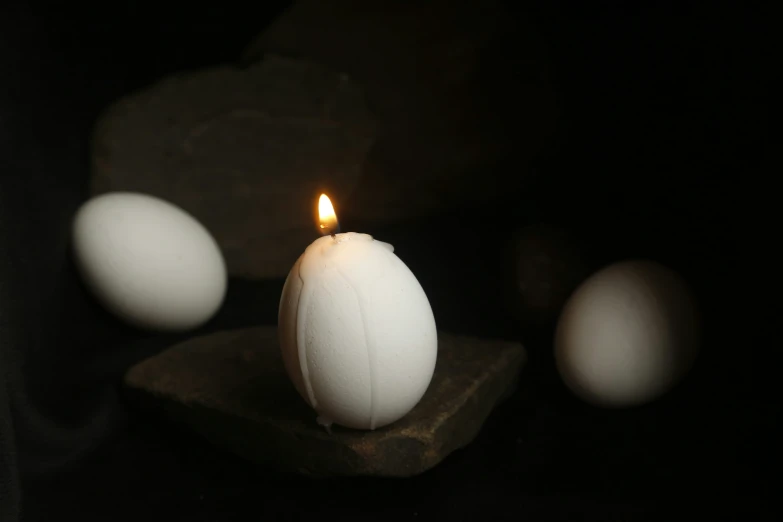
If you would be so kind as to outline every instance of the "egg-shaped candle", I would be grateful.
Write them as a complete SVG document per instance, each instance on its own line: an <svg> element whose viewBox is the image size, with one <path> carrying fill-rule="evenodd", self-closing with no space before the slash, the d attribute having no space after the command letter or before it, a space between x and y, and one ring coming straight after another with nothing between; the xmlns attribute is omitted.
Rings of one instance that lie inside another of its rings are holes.
<svg viewBox="0 0 783 522"><path fill-rule="evenodd" d="M376 429L397 421L410 412L425 394L433 375L437 356L437 334L434 316L425 292L412 272L395 254L392 246L363 233L340 233L336 215L328 198L322 194L319 204L320 229L326 234L309 245L291 269L284 286L279 307L279 336L285 368L297 391L316 412L318 423L329 428L332 423L354 429Z"/></svg>

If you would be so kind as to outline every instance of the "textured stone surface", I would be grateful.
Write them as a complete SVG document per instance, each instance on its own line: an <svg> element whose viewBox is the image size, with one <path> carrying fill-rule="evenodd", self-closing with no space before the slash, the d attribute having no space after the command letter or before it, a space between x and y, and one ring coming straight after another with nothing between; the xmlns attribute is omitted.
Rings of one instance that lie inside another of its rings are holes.
<svg viewBox="0 0 783 522"><path fill-rule="evenodd" d="M533 159L550 141L556 128L558 111L548 77L544 50L540 46L532 24L525 23L524 18L508 11L508 1L463 2L440 0L417 2L345 0L300 0L293 4L247 48L243 59L250 61L270 52L299 56L348 72L364 86L371 109L378 119L380 132L368 158L360 184L345 205L345 216L377 223L485 203L524 189L535 173L530 166Z"/></svg>
<svg viewBox="0 0 783 522"><path fill-rule="evenodd" d="M375 122L367 110L362 89L344 74L304 61L271 56L245 69L225 66L174 76L120 100L106 111L94 130L92 192L96 194L118 190L141 191L167 199L189 211L214 234L225 255L231 275L260 278L285 276L301 252L318 235L315 223L316 200L321 190L330 193L338 208L358 182L363 162L375 135Z"/></svg>
<svg viewBox="0 0 783 522"><path fill-rule="evenodd" d="M316 424L316 416L295 391L284 370L274 326L226 331L189 340L135 366L126 374L125 384L130 396L139 404L172 421L183 423L215 444L257 463L313 476L360 475L403 477L417 475L435 466L454 450L468 444L475 436L495 405L512 389L526 356L522 346L514 343L461 337L440 333L438 361L434 378L425 396L413 411L395 424L373 431L359 431L333 427L331 435Z"/></svg>

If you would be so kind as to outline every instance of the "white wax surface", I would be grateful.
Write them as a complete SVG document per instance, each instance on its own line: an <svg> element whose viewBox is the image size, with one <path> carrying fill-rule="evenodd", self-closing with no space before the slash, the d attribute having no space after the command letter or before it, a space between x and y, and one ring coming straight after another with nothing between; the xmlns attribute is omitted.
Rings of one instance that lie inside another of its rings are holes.
<svg viewBox="0 0 783 522"><path fill-rule="evenodd" d="M289 273L281 298L279 313L279 333L285 367L299 393L317 413L321 423L328 425L332 422L349 428L374 429L390 424L406 415L422 398L433 376L437 355L437 335L434 317L426 295L412 272L393 252L393 247L364 234L346 233L318 238L308 247Z"/></svg>
<svg viewBox="0 0 783 522"><path fill-rule="evenodd" d="M145 194L118 192L95 197L84 204L77 212L72 225L72 245L76 264L84 281L100 303L120 319L139 328L161 331L184 331L198 327L211 318L222 305L227 285L227 270L219 247L208 231L192 216L173 204Z"/></svg>

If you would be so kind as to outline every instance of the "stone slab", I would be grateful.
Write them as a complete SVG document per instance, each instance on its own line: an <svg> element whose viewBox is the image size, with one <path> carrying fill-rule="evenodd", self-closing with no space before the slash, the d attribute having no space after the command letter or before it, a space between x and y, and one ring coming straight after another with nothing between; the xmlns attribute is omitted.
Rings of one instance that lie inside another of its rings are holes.
<svg viewBox="0 0 783 522"><path fill-rule="evenodd" d="M407 477L419 474L435 466L455 450L471 442L497 403L512 391L526 358L524 347L517 343L457 336L441 332L439 336L439 356L433 381L421 402L405 417L392 425L373 431L353 430L334 426L330 434L316 423L316 415L296 392L284 370L275 327L258 327L247 329L224 331L188 340L131 368L124 379L128 396L138 405L166 419L182 424L220 447L261 465L312 476L364 476Z"/></svg>

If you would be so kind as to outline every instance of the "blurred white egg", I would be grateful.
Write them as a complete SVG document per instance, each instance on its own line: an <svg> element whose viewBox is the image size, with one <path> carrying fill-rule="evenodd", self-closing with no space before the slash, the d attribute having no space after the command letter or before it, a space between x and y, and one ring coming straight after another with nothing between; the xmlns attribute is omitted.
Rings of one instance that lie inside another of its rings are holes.
<svg viewBox="0 0 783 522"><path fill-rule="evenodd" d="M699 328L695 300L685 283L675 272L659 264L648 261L626 261L611 265L592 275L579 286L566 303L559 320L555 338L555 356L558 369L565 383L574 393L587 402L606 407L623 407L639 405L656 399L673 387L690 368L698 350Z"/></svg>
<svg viewBox="0 0 783 522"><path fill-rule="evenodd" d="M215 239L196 219L177 206L158 198L138 193L116 192L98 196L88 201L77 211L72 224L72 241L75 263L86 285L100 302L117 317L138 328L162 331L184 331L198 327L210 319L222 305L227 285L227 274L224 260Z"/></svg>

